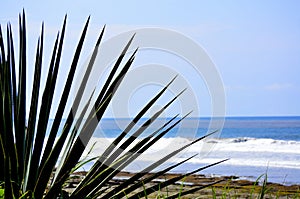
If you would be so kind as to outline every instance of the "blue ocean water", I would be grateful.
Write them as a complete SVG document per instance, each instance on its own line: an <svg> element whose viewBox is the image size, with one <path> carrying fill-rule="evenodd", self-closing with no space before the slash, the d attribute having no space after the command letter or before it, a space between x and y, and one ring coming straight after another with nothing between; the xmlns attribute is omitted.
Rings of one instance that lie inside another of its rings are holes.
<svg viewBox="0 0 300 199"><path fill-rule="evenodd" d="M268 138L276 140L289 140L300 141L300 116L295 117L229 117L225 118L225 122L223 128L218 130L222 131L219 135L220 138L241 138L245 137L258 138ZM186 137L190 137L189 132L193 132L192 135L195 138L202 136L207 132L209 132L209 126L210 118L188 118L183 121L183 126L177 126L172 129L165 137L169 137L169 138L181 136ZM119 134L126 126L131 120L129 119L117 119L105 118L101 120L101 121L99 126L94 135L96 137L103 137L113 138L119 135ZM147 132L152 132L160 126L156 125L148 128ZM140 125L148 119L143 119L137 124ZM179 134L178 132L180 130L186 133L184 134ZM167 121L167 119L163 119L163 121Z"/></svg>
<svg viewBox="0 0 300 199"><path fill-rule="evenodd" d="M215 135L193 145L186 150L179 156L170 160L167 164L173 164L193 155L199 154L183 166L175 168L172 172L183 173L228 158L229 160L221 164L202 171L202 174L211 175L234 175L254 180L262 174L268 173L268 181L285 184L300 184L300 115L293 117L227 117L224 121L224 126L210 126L211 118L188 118L172 129L157 143L144 154L134 163L128 166L125 170L134 172L144 168L148 164L158 159L160 155L167 154L171 151L213 131L218 130ZM94 155L100 155L108 144L122 132L131 121L131 119L118 119L104 118L100 122L93 135L92 142L97 142L94 148ZM162 118L157 120L143 132L136 140L151 134L171 118ZM143 119L137 123L132 131L128 132L128 136L132 134L148 119Z"/></svg>
<svg viewBox="0 0 300 199"><path fill-rule="evenodd" d="M289 140L300 141L300 117L232 117L230 118L226 118L224 127L222 131L221 137L224 138L244 137L261 138L268 138L276 140Z"/></svg>
<svg viewBox="0 0 300 199"><path fill-rule="evenodd" d="M203 154L205 147L210 146L210 151L205 156L201 155L197 156L183 166L175 169L171 172L186 172L199 167L213 163L226 158L231 158L226 162L205 170L202 173L209 175L213 174L222 175L236 175L254 180L262 174L268 172L268 181L286 184L300 184L300 117L226 117L223 128L219 128L219 133L215 136L193 146L177 159L171 161L176 162L195 154ZM166 151L170 148L178 145L187 143L208 133L215 130L209 126L211 118L187 118L181 124L169 131L155 147L156 150ZM103 119L100 123L94 135L95 138L112 140L126 127L131 120L129 119ZM144 158L134 165L128 167L127 170L134 171L143 167L146 162L154 161L151 158L158 155L150 152L150 156ZM159 119L153 126L149 126L141 136L146 136L153 132L169 119ZM148 119L144 119L135 126L140 126Z"/></svg>

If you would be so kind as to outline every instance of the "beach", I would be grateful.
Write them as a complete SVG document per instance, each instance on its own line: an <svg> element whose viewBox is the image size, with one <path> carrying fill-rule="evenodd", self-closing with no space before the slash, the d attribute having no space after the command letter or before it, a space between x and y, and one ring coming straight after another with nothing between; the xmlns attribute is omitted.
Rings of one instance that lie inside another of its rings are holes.
<svg viewBox="0 0 300 199"><path fill-rule="evenodd" d="M184 196L180 196L181 199L188 198L213 198L214 195L217 198L242 198L240 199L249 198L256 198L261 192L262 188L261 184L257 185L252 181L241 179L236 176L229 176L211 177L199 174L195 174L184 178L171 185L167 188L162 189L159 191L149 195L148 198L154 198L166 196L170 196L178 194L188 190L196 189L209 184L215 182L222 180L223 181L208 187L199 190L195 192ZM264 198L276 198L281 199L296 198L300 198L300 185L288 185L290 186L274 183L267 183L266 192ZM131 177L134 173L125 172L121 172L108 183L107 187L111 187L107 191L116 186L122 183L127 179ZM78 182L76 179L79 179L86 175L86 172L77 172L73 174L73 180L69 181L69 183L65 189L66 191L70 191L74 189ZM168 179L176 177L181 174L166 174L153 180L148 186L155 185L156 183L160 183ZM129 196L142 190L140 189L127 195ZM151 173L150 173L144 177L148 177ZM74 178L75 175L79 178Z"/></svg>
<svg viewBox="0 0 300 199"><path fill-rule="evenodd" d="M148 172L157 172L162 169L175 164L194 155L197 155L187 162L173 169L166 175L154 180L152 184L158 183L176 176L179 174L184 174L197 169L228 158L228 160L220 164L207 168L196 174L179 181L172 185L167 189L163 189L151 195L154 198L159 194L167 195L201 187L220 180L223 181L216 184L197 191L191 195L180 198L213 198L214 194L217 198L226 195L226 198L255 198L262 191L262 186L263 178L259 178L259 185L254 185L256 180L261 176L267 174L267 185L265 198L298 198L300 187L300 117L267 117L243 118L226 118L224 127L221 133L216 136L201 140L167 161L155 170ZM135 173L140 171L149 165L175 150L206 134L209 130L209 119L198 119L189 119L180 126L175 128L168 134L162 138L152 147L142 154L133 162L125 168L110 182L110 186L116 186ZM89 158L99 155L108 147L130 120L128 119L103 119L97 128L95 133L87 147L89 150L93 145L93 151L89 154L85 154ZM138 142L158 127L154 125L148 128L141 137L136 138L133 144ZM92 166L93 161L83 166L78 174L82 176ZM77 186L72 184L71 189Z"/></svg>

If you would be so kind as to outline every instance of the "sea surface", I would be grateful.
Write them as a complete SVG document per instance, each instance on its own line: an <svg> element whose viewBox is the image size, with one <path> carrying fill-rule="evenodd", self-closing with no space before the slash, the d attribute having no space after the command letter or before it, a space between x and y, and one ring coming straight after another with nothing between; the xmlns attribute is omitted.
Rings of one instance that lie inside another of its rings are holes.
<svg viewBox="0 0 300 199"><path fill-rule="evenodd" d="M234 175L246 179L255 180L261 175L267 173L268 181L278 183L289 185L294 184L300 184L300 117L226 117L223 128L210 126L211 118L187 118L181 124L176 126L163 137L152 147L138 158L136 162L125 168L125 170L135 172L141 170L148 165L190 142L217 130L213 135L194 144L167 162L158 169L164 168L194 155L198 154L185 164L174 169L170 172L179 173L185 173L193 170L228 158L229 160L204 170L198 173L209 175ZM103 150L122 132L131 120L129 119L102 119L93 136L91 143L97 142L91 155L100 155ZM141 135L137 138L135 143L152 133L171 118L165 118L159 119L152 125L146 128ZM128 132L128 136L133 134L147 119L144 119L138 123L132 131Z"/></svg>

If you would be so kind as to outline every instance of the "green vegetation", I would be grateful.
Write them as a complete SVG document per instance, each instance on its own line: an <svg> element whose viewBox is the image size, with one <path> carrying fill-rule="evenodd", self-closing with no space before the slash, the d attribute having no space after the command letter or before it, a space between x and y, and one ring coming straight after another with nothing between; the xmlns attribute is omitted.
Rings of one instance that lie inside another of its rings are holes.
<svg viewBox="0 0 300 199"><path fill-rule="evenodd" d="M217 198L224 199L228 198L233 199L243 198L256 199L270 198L273 199L292 199L299 198L300 186L294 185L296 186L286 186L278 184L268 183L267 180L267 174L263 174L257 178L255 182L252 183L252 185L241 185L237 182L229 180L224 183L218 184L211 187L212 198Z"/></svg>
<svg viewBox="0 0 300 199"><path fill-rule="evenodd" d="M152 199L154 198L159 199L170 198L185 199L194 198L192 199L200 198L237 199L245 198L254 199L266 198L277 199L294 199L299 198L300 186L285 186L277 184L268 183L266 175L264 174L257 178L256 182L253 182L242 180L233 179L225 181L220 181L217 183L208 187L199 189L198 191L194 191L194 189L198 188L202 185L187 185L183 183L179 184L177 183L170 186L169 188L161 189L151 194L147 194L147 198ZM188 195L182 195L183 192L187 193L189 190L193 191ZM194 176L194 178L190 178L190 180L197 178L199 179L199 176Z"/></svg>
<svg viewBox="0 0 300 199"><path fill-rule="evenodd" d="M19 50L15 50L14 41L10 24L7 24L6 41L0 28L0 87L1 91L0 104L0 143L1 147L0 166L0 181L1 185L0 194L8 199L15 198L89 198L119 198L124 197L133 198L148 197L143 194L149 194L166 187L188 175L193 174L211 166L221 163L222 161L171 179L159 184L149 185L152 180L189 160L192 156L181 162L164 169L147 177L145 175L189 146L203 139L209 135L197 139L160 159L133 176L123 183L111 189L107 189L107 183L123 169L131 163L188 115L178 119L178 114L170 119L160 128L147 137L143 138L134 146L130 145L142 134L144 130L156 120L165 109L176 100L180 93L156 113L127 139L126 134L131 131L135 125L165 92L174 79L149 101L98 159L76 188L69 193L63 190L73 171L82 163L82 155L86 148L85 141L89 141L108 106L114 96L114 92L119 86L134 60L137 51L132 53L129 59L124 61L124 57L134 37L130 39L115 63L99 93L93 93L87 101L81 99L95 61L103 37L105 26L101 32L95 46L86 71L79 86L78 92L72 102L69 96L70 92L82 49L90 19L88 18L81 35L71 63L59 104L56 110L52 110L53 97L57 88L56 84L63 48L67 16L64 20L62 30L58 33L55 41L46 79L41 79L41 72L44 67L43 59L44 41L44 25L42 25L40 36L37 43L34 71L28 71L27 62L32 57L28 57L27 50L26 24L24 11L19 17ZM28 74L34 74L32 86L31 96L26 95ZM56 112L47 140L46 132L50 114L50 110ZM64 123L62 119L65 112L67 102L73 105ZM29 115L26 117L26 101L30 102ZM191 191L181 191L179 196L190 195ZM91 104L96 111L89 111L87 107ZM127 194L142 188L142 190L133 195ZM63 125L63 131L59 132L59 125ZM97 97L94 103L91 99L93 95ZM45 87L41 88L41 82L45 82ZM170 197L168 198L177 198L178 194ZM80 110L80 103L84 108ZM207 186L196 188L201 189ZM80 116L75 119L75 115Z"/></svg>

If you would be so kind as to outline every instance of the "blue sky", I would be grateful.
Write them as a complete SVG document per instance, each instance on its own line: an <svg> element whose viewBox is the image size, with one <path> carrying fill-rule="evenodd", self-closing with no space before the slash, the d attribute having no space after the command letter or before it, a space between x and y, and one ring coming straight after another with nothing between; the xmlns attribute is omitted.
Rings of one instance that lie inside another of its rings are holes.
<svg viewBox="0 0 300 199"><path fill-rule="evenodd" d="M136 1L60 1L54 0L47 2L29 1L4 1L1 6L0 20L2 27L9 20L16 27L18 13L24 8L26 9L29 41L28 46L29 52L33 51L40 28L41 21L45 21L46 39L46 45L45 54L50 54L56 32L60 28L64 14L68 14L67 38L65 45L65 52L62 63L68 63L84 23L88 15L91 15L91 24L83 56L87 56L90 52L102 25L107 24L106 39L121 32L140 27L155 27L171 29L180 32L195 41L205 49L215 64L223 80L226 96L226 115L235 116L300 115L300 75L300 1L277 1L179 1L150 1L146 2ZM44 63L48 63L47 56ZM58 83L62 85L62 79Z"/></svg>

